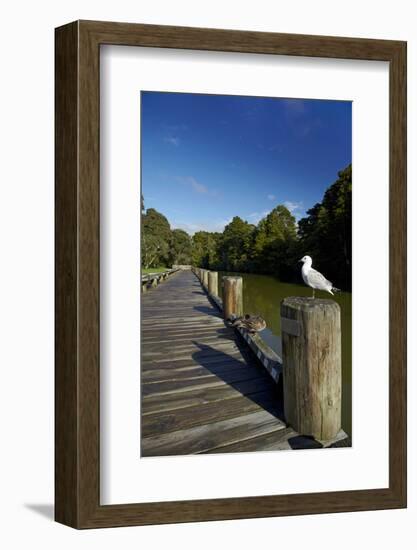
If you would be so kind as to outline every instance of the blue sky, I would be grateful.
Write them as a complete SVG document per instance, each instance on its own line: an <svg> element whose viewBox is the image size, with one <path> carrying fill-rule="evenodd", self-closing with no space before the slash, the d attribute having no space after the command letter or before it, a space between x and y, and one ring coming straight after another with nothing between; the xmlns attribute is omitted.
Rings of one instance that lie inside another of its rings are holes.
<svg viewBox="0 0 417 550"><path fill-rule="evenodd" d="M146 208L155 208L167 217L172 228L181 228L192 234L197 230L222 231L235 215L255 224L278 204L285 204L299 220L306 211L321 200L325 189L337 179L337 173L351 162L351 102L336 101L265 98L148 92L141 92L142 188Z"/></svg>

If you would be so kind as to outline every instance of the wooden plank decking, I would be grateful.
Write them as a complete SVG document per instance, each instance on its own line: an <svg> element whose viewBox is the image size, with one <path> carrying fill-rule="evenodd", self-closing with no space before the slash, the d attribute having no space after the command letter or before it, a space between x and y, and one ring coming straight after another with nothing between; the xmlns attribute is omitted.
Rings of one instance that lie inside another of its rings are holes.
<svg viewBox="0 0 417 550"><path fill-rule="evenodd" d="M282 414L282 397L279 389L235 331L225 325L217 309L211 303L192 271L180 271L158 287L142 296L141 357L141 456L151 456L288 449L323 446L317 442L303 438L285 425Z"/></svg>

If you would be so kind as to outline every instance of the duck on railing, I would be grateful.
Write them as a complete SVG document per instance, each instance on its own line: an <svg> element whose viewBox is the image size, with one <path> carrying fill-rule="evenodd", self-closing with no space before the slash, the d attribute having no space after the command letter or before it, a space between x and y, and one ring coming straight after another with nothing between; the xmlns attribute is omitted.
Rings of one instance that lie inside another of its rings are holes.
<svg viewBox="0 0 417 550"><path fill-rule="evenodd" d="M247 330L252 333L260 332L266 328L266 322L261 316L257 315L256 316L247 314L240 317L233 316L227 320L230 324L230 325L236 328L243 328Z"/></svg>

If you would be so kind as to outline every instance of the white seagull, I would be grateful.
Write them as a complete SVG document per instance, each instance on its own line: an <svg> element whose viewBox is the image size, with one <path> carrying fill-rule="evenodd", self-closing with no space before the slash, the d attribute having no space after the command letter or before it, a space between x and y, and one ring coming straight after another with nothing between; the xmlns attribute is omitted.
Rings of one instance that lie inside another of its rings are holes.
<svg viewBox="0 0 417 550"><path fill-rule="evenodd" d="M332 283L325 278L321 273L312 268L312 258L307 255L300 260L303 264L301 272L305 284L313 289L313 299L315 296L315 290L321 290L329 292L330 294L334 295L333 291L337 292L340 289L335 288Z"/></svg>

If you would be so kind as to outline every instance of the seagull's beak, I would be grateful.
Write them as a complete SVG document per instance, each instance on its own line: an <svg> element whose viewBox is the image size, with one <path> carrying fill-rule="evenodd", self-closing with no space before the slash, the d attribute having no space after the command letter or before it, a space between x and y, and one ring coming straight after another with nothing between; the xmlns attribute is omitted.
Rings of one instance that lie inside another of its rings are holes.
<svg viewBox="0 0 417 550"><path fill-rule="evenodd" d="M299 262L297 263L302 263L303 261L303 259L301 259L297 261Z"/></svg>

